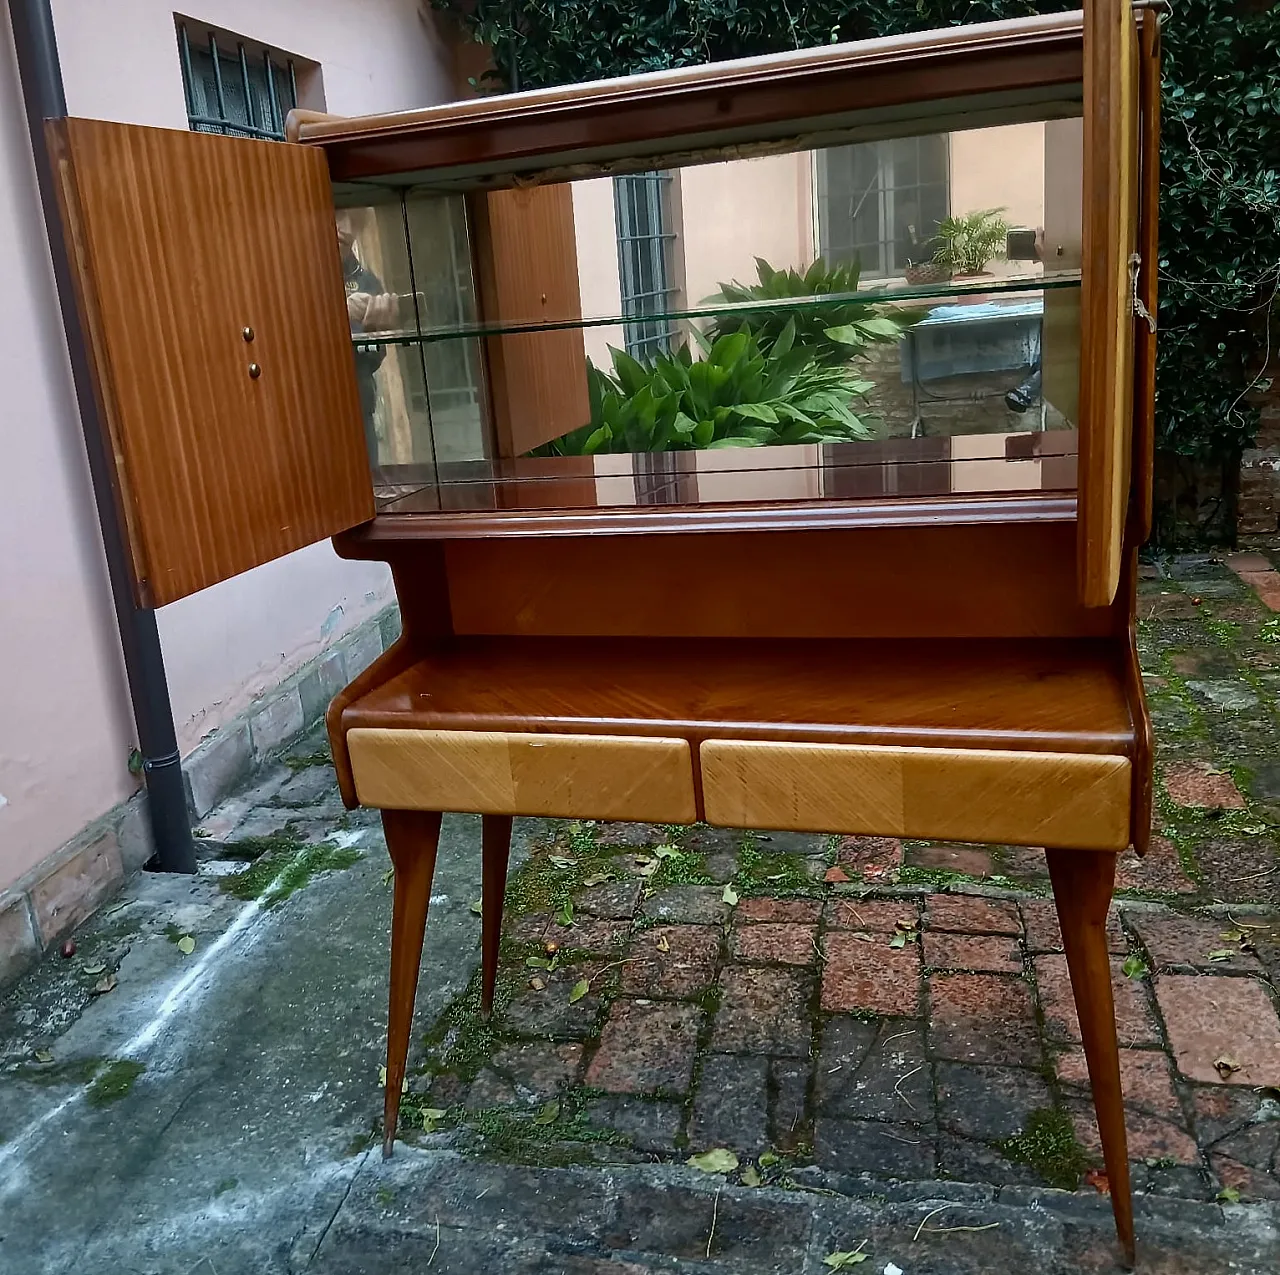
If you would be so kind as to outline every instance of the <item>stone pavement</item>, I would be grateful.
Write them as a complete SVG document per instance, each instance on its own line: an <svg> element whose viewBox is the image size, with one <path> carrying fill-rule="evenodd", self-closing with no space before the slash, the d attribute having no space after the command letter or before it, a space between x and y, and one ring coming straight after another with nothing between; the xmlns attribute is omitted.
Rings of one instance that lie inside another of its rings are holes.
<svg viewBox="0 0 1280 1275"><path fill-rule="evenodd" d="M401 1147L386 1166L376 1155L389 889L376 821L342 813L319 741L308 741L257 786L210 816L201 879L145 877L80 935L76 957L50 958L0 1004L0 1272L484 1271L635 1275L664 1270L818 1272L861 1265L868 1272L1113 1271L1116 1253L1069 984L1040 851L861 838L529 821L518 828L495 1019L478 1018L478 821L448 819L432 907ZM1122 861L1111 939L1143 1271L1280 1270L1280 1029L1275 982L1280 962L1280 619L1280 577L1269 558L1239 555L1228 564L1197 556L1144 569L1140 640L1161 747L1153 853Z"/></svg>

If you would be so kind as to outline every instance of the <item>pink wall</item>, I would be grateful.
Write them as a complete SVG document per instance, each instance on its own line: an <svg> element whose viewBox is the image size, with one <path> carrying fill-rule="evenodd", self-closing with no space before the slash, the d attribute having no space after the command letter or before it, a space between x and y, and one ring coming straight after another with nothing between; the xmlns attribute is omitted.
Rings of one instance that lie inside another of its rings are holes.
<svg viewBox="0 0 1280 1275"><path fill-rule="evenodd" d="M119 650L26 137L8 23L0 25L0 268L6 281L0 360L4 407L0 422L0 804L0 890L133 790L125 764L133 737ZM162 610L158 618L183 752L332 640L386 604L392 596L385 568L339 561L326 542ZM188 9L186 17L318 63L326 109L348 115L438 102L449 96L449 59L415 0L211 0ZM187 125L172 7L157 0L53 0L69 110L72 114L185 129Z"/></svg>

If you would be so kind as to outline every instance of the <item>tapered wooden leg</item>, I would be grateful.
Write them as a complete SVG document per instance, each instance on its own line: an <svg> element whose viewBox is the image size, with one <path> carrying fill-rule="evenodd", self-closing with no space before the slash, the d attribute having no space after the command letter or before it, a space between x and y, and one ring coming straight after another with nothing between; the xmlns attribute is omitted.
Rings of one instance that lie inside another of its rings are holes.
<svg viewBox="0 0 1280 1275"><path fill-rule="evenodd" d="M441 813L384 810L381 817L394 870L394 885L386 1078L384 1098L384 1160L392 1154L405 1071L425 928L441 824Z"/></svg>
<svg viewBox="0 0 1280 1275"><path fill-rule="evenodd" d="M1123 1100L1106 927L1107 913L1114 889L1116 858L1113 854L1050 849L1046 853L1081 1030L1118 1235L1129 1267L1135 1263L1135 1240Z"/></svg>
<svg viewBox="0 0 1280 1275"><path fill-rule="evenodd" d="M509 860L513 821L510 816L486 815L482 817L482 1010L487 1015L492 1011L498 967L503 915L503 905Z"/></svg>

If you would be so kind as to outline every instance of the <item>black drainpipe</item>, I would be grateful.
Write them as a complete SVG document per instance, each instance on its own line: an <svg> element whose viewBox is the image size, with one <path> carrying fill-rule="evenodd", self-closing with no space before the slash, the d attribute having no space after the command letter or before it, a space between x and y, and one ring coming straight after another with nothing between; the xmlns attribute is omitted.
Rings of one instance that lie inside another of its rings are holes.
<svg viewBox="0 0 1280 1275"><path fill-rule="evenodd" d="M171 705L154 610L134 605L129 562L114 493L84 329L79 314L71 267L64 240L52 166L44 134L44 120L66 116L66 103L49 0L10 0L9 7L24 102L70 361L108 569L147 790L147 804L157 866L163 871L193 873L197 867Z"/></svg>

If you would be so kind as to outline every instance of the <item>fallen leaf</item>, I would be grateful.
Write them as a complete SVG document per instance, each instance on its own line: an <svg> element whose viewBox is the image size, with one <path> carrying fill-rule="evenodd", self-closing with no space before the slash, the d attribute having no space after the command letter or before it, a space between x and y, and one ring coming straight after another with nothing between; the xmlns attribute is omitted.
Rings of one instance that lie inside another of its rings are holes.
<svg viewBox="0 0 1280 1275"><path fill-rule="evenodd" d="M874 942L873 935L865 931L853 931L851 935L854 939L865 942Z"/></svg>
<svg viewBox="0 0 1280 1275"><path fill-rule="evenodd" d="M646 856L637 856L635 860L635 870L637 874L643 877L650 877L655 873L659 865L659 859Z"/></svg>
<svg viewBox="0 0 1280 1275"><path fill-rule="evenodd" d="M1213 1065L1215 1069L1224 1080L1229 1078L1242 1069L1242 1064L1229 1055L1222 1055L1214 1060Z"/></svg>
<svg viewBox="0 0 1280 1275"><path fill-rule="evenodd" d="M387 1067L384 1065L379 1067L379 1087L385 1088L387 1084ZM401 1089L401 1093L404 1094L408 1092L408 1080L406 1076L402 1081Z"/></svg>
<svg viewBox="0 0 1280 1275"><path fill-rule="evenodd" d="M110 992L118 985L118 980L116 975L113 973L105 976L97 981L93 986L92 990L95 995L102 995Z"/></svg>
<svg viewBox="0 0 1280 1275"><path fill-rule="evenodd" d="M425 1108L421 1110L424 1132L431 1133L436 1131L436 1123L447 1116L447 1110L435 1108Z"/></svg>
<svg viewBox="0 0 1280 1275"><path fill-rule="evenodd" d="M823 1265L833 1269L847 1269L867 1260L870 1255L860 1250L832 1252L822 1259Z"/></svg>
<svg viewBox="0 0 1280 1275"><path fill-rule="evenodd" d="M722 898L723 902L730 906L736 906L739 901L739 896L737 892L731 884L726 884L722 893Z"/></svg>
<svg viewBox="0 0 1280 1275"><path fill-rule="evenodd" d="M1208 952L1206 959L1212 962L1219 962L1229 960L1234 954L1232 949L1218 949Z"/></svg>
<svg viewBox="0 0 1280 1275"><path fill-rule="evenodd" d="M716 1148L701 1154L689 1157L686 1162L690 1166L704 1173L715 1174L730 1173L738 1167L739 1161L735 1153L727 1148Z"/></svg>
<svg viewBox="0 0 1280 1275"><path fill-rule="evenodd" d="M669 844L665 844L655 848L653 851L654 856L660 860L678 856L680 852L678 848Z"/></svg>
<svg viewBox="0 0 1280 1275"><path fill-rule="evenodd" d="M844 883L850 880L849 876L838 866L834 866L826 870L824 877L825 883Z"/></svg>
<svg viewBox="0 0 1280 1275"><path fill-rule="evenodd" d="M384 887L390 884L394 878L395 872L394 866L383 873L381 880Z"/></svg>
<svg viewBox="0 0 1280 1275"><path fill-rule="evenodd" d="M907 935L900 932L894 934L889 941L890 948L900 949L905 948L907 941Z"/></svg>
<svg viewBox="0 0 1280 1275"><path fill-rule="evenodd" d="M543 1104L533 1118L532 1123L539 1126L545 1126L553 1124L558 1119L560 1112L560 1105L558 1101L552 1100Z"/></svg>
<svg viewBox="0 0 1280 1275"><path fill-rule="evenodd" d="M525 963L526 967L537 969L548 970L551 964L550 960L542 957L532 956L526 958Z"/></svg>
<svg viewBox="0 0 1280 1275"><path fill-rule="evenodd" d="M582 883L584 887L593 887L614 880L612 874L603 872L601 873L595 873L585 878Z"/></svg>
<svg viewBox="0 0 1280 1275"><path fill-rule="evenodd" d="M590 981L586 979L582 979L577 982L571 990L569 994L568 1000L570 1004L575 1003L586 995L590 989Z"/></svg>
<svg viewBox="0 0 1280 1275"><path fill-rule="evenodd" d="M46 1049L37 1049L34 1054L35 1060L43 1065L54 1062L54 1056L52 1052Z"/></svg>
<svg viewBox="0 0 1280 1275"><path fill-rule="evenodd" d="M1101 1170L1091 1169L1084 1176L1085 1185L1092 1186L1100 1195L1110 1195L1110 1186L1107 1174Z"/></svg>
<svg viewBox="0 0 1280 1275"><path fill-rule="evenodd" d="M83 966L83 972L87 975L101 975L106 969L106 963L102 961L96 961Z"/></svg>
<svg viewBox="0 0 1280 1275"><path fill-rule="evenodd" d="M904 1275L903 1269L891 1262L886 1264L883 1271L883 1275Z"/></svg>
<svg viewBox="0 0 1280 1275"><path fill-rule="evenodd" d="M754 1165L749 1164L741 1171L740 1180L742 1185L753 1188L761 1185L762 1179L758 1171Z"/></svg>
<svg viewBox="0 0 1280 1275"><path fill-rule="evenodd" d="M665 953L670 951L670 942L666 935L660 935L656 942L657 950Z"/></svg>
<svg viewBox="0 0 1280 1275"><path fill-rule="evenodd" d="M549 855L549 860L555 867L563 869L577 865L578 860L571 857L556 855Z"/></svg>
<svg viewBox="0 0 1280 1275"><path fill-rule="evenodd" d="M758 1163L764 1168L772 1167L780 1163L780 1156L771 1151L767 1151L758 1156Z"/></svg>
<svg viewBox="0 0 1280 1275"><path fill-rule="evenodd" d="M1245 937L1243 931L1236 929L1232 929L1221 933L1219 937L1228 942L1237 943Z"/></svg>
<svg viewBox="0 0 1280 1275"><path fill-rule="evenodd" d="M1149 973L1149 969L1141 958L1136 955L1129 955L1122 965L1122 971L1126 977L1133 979L1141 979Z"/></svg>
<svg viewBox="0 0 1280 1275"><path fill-rule="evenodd" d="M529 986L535 990L544 990L547 984L545 980L538 976L534 976L529 981Z"/></svg>
<svg viewBox="0 0 1280 1275"><path fill-rule="evenodd" d="M1217 1195L1217 1200L1226 1203L1234 1204L1239 1202L1241 1198L1241 1194L1238 1189L1230 1186L1225 1186Z"/></svg>
<svg viewBox="0 0 1280 1275"><path fill-rule="evenodd" d="M555 916L557 923L563 927L568 927L573 923L574 911L572 901L566 901L556 913Z"/></svg>
<svg viewBox="0 0 1280 1275"><path fill-rule="evenodd" d="M482 901L478 900L470 904L470 911L477 915L482 915Z"/></svg>
<svg viewBox="0 0 1280 1275"><path fill-rule="evenodd" d="M194 938L190 935L185 935L177 941L177 949L185 955L189 955L194 952L196 945Z"/></svg>

